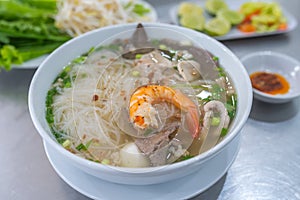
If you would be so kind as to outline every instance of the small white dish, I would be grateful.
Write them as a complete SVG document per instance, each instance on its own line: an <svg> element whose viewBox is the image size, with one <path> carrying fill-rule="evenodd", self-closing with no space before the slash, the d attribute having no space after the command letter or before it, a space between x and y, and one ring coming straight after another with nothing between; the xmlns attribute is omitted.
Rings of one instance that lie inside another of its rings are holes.
<svg viewBox="0 0 300 200"><path fill-rule="evenodd" d="M300 65L299 61L287 55L270 51L264 51L260 52L257 52L249 54L241 58L241 60L247 71L249 75L255 72L262 71L272 73L276 73L282 75L289 83L290 87L289 91L285 94L272 95L265 93L253 88L254 97L259 100L270 103L283 103L288 102L295 98L300 96Z"/></svg>
<svg viewBox="0 0 300 200"><path fill-rule="evenodd" d="M43 142L46 154L51 164L58 175L69 185L74 189L86 196L93 199L108 199L112 200L116 199L126 199L137 200L141 199L145 200L160 199L168 200L179 199L188 199L196 196L210 187L220 179L225 174L228 169L224 169L222 166L223 164L216 160L210 167L206 167L205 169L207 173L202 174L202 172L186 176L182 178L160 184L144 185L132 185L118 184L102 180L80 170L69 163L58 153L56 149L52 147L45 141ZM232 164L238 152L238 150L229 146L228 150L221 153L218 155L227 158L222 160L230 165ZM209 175L212 168L218 176L213 178ZM237 138L234 142L238 145L239 141ZM227 155L235 155L232 157Z"/></svg>

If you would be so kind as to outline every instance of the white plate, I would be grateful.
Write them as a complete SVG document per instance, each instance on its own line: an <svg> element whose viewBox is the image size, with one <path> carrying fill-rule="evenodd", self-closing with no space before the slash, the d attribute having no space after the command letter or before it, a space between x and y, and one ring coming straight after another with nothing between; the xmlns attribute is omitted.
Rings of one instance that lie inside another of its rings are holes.
<svg viewBox="0 0 300 200"><path fill-rule="evenodd" d="M283 13L286 18L288 23L288 27L286 30L280 31L276 31L260 33L243 33L239 31L236 27L233 27L230 31L230 32L223 36L219 36L215 37L214 38L221 41L224 40L231 40L235 39L248 38L266 36L280 34L284 33L289 32L295 29L297 25L297 21L296 18L281 6ZM238 10L239 8L246 0L237 1L235 0L227 0L226 2L231 10ZM179 4L170 9L170 15L172 22L178 25L179 25L178 16L177 17L177 12L179 5ZM193 0L195 1L189 1L195 3L204 8L204 5L205 1L197 1ZM205 12L204 13L207 22L210 18L213 18ZM266 1L269 2L271 1Z"/></svg>
<svg viewBox="0 0 300 200"><path fill-rule="evenodd" d="M38 67L43 61L47 56L48 55L44 55L39 57L38 57L27 61L22 63L23 64L17 65L13 65L12 68L15 69L34 69L38 68ZM149 3L143 0L137 0L137 2L143 4L145 7L150 9L151 10L147 15L148 17L152 19L153 22L156 22L157 20L157 13L154 7ZM122 1L126 2L129 0L124 0Z"/></svg>
<svg viewBox="0 0 300 200"><path fill-rule="evenodd" d="M124 199L137 200L144 199L142 200L164 199L164 200L185 199L191 198L199 194L207 189L219 180L225 174L228 169L224 170L220 170L219 166L224 165L219 163L213 163L211 167L206 167L207 173L201 173L204 174L210 174L209 170L213 170L217 173L222 175L216 179L212 179L211 176L199 176L200 174L195 173L186 177L178 179L174 181L161 184L142 186L128 185L118 184L105 181L90 175L69 164L62 158L58 152L44 141L44 146L46 154L51 164L57 173L66 183L79 192L93 199L106 199L115 200ZM235 151L231 154L234 155L232 159L223 159L223 161L228 162L230 167L238 151L235 147L228 150L231 151ZM230 153L224 151L222 155L223 157ZM207 181L212 184L207 185ZM206 180L204 182L200 180Z"/></svg>

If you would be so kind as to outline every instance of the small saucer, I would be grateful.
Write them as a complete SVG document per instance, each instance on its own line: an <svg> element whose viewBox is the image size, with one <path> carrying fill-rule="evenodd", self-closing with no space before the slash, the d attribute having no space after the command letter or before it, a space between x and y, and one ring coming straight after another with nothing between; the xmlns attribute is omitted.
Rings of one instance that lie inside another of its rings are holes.
<svg viewBox="0 0 300 200"><path fill-rule="evenodd" d="M289 91L285 94L280 94L274 95L265 93L253 88L254 97L259 100L270 103L283 103L291 101L295 98L300 96L300 65L299 61L287 55L270 51L263 51L261 52L257 52L249 54L241 58L241 61L245 67L249 75L255 72L264 72L275 73L279 74L285 78L288 82L290 86Z"/></svg>

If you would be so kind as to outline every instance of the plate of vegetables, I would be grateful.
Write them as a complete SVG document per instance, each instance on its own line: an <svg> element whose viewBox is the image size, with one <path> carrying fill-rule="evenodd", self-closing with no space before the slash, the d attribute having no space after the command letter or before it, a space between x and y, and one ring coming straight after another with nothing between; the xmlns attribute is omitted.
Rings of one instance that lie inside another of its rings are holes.
<svg viewBox="0 0 300 200"><path fill-rule="evenodd" d="M285 33L291 31L296 28L297 24L296 18L282 7L281 5L273 1L255 1L213 0L207 0L203 1L185 1L173 7L170 11L170 15L173 23L205 33L219 40L230 40L234 39L255 37L271 35Z"/></svg>
<svg viewBox="0 0 300 200"><path fill-rule="evenodd" d="M0 71L3 69L8 71L13 68L18 69L34 69L38 67L47 56L50 53L65 42L77 36L89 31L106 26L117 24L137 22L155 22L158 18L155 10L150 4L145 1L139 0L113 0L109 1L99 0L90 1L82 0L73 1L57 0L38 1L34 0L10 0L8 1L0 1Z"/></svg>

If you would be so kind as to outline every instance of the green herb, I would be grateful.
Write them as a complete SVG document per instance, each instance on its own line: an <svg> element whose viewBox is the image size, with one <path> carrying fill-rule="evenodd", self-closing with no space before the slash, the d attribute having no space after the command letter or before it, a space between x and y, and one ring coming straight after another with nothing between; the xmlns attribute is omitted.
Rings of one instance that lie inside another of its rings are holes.
<svg viewBox="0 0 300 200"><path fill-rule="evenodd" d="M46 112L46 119L49 124L55 123L54 122L54 117L52 109L47 109Z"/></svg>
<svg viewBox="0 0 300 200"><path fill-rule="evenodd" d="M57 131L52 127L51 126L51 131L55 137L58 142L58 143L62 145L66 140L63 136L67 134L63 133Z"/></svg>
<svg viewBox="0 0 300 200"><path fill-rule="evenodd" d="M52 105L53 101L53 96L57 94L57 92L56 88L53 88L49 90L46 97L46 119L47 121L50 125L54 123L54 117Z"/></svg>
<svg viewBox="0 0 300 200"><path fill-rule="evenodd" d="M214 55L212 59L215 61L219 61L219 58L215 56Z"/></svg>
<svg viewBox="0 0 300 200"><path fill-rule="evenodd" d="M227 132L228 134L228 129L226 128L222 128L220 136L222 137L226 136Z"/></svg>
<svg viewBox="0 0 300 200"><path fill-rule="evenodd" d="M5 70L9 70L10 69L12 64L21 64L23 61L22 57L19 54L17 50L14 46L8 45L4 45L0 50L0 66L4 67Z"/></svg>
<svg viewBox="0 0 300 200"><path fill-rule="evenodd" d="M191 155L185 155L187 156L183 156L183 160L186 160L192 158L194 157Z"/></svg>
<svg viewBox="0 0 300 200"><path fill-rule="evenodd" d="M76 145L76 149L79 151L83 150L86 151L87 149L87 148L84 144L80 143L77 147Z"/></svg>
<svg viewBox="0 0 300 200"><path fill-rule="evenodd" d="M94 139L92 139L88 141L85 146L86 146L87 150L91 144L92 144L93 140Z"/></svg>
<svg viewBox="0 0 300 200"><path fill-rule="evenodd" d="M66 84L65 82L65 88L71 88L72 84L71 86L71 82L67 82Z"/></svg>
<svg viewBox="0 0 300 200"><path fill-rule="evenodd" d="M167 50L167 46L163 44L160 44L159 47L159 49L166 50Z"/></svg>
<svg viewBox="0 0 300 200"><path fill-rule="evenodd" d="M139 59L144 55L140 54L136 54L135 57L137 59Z"/></svg>
<svg viewBox="0 0 300 200"><path fill-rule="evenodd" d="M212 97L212 99L216 100L220 100L222 98L224 91L224 89L217 84L213 84L212 87L211 91Z"/></svg>
<svg viewBox="0 0 300 200"><path fill-rule="evenodd" d="M150 12L151 11L150 9L145 7L141 4L135 4L133 8L133 12L141 16L142 16Z"/></svg>
<svg viewBox="0 0 300 200"><path fill-rule="evenodd" d="M173 66L173 70L174 69L178 71L178 67L177 66Z"/></svg>
<svg viewBox="0 0 300 200"><path fill-rule="evenodd" d="M72 61L72 64L80 64L84 63L87 58L87 56L82 56L84 55L80 56L76 58Z"/></svg>
<svg viewBox="0 0 300 200"><path fill-rule="evenodd" d="M110 164L110 160L107 159L103 159L101 162L101 164L108 165Z"/></svg>
<svg viewBox="0 0 300 200"><path fill-rule="evenodd" d="M62 144L63 147L66 148L70 148L72 143L71 142L70 140L66 139Z"/></svg>
<svg viewBox="0 0 300 200"><path fill-rule="evenodd" d="M225 105L226 108L229 116L232 120L234 117L236 112L237 100L236 94L235 94L230 97L232 98L229 98Z"/></svg>
<svg viewBox="0 0 300 200"><path fill-rule="evenodd" d="M96 48L95 47L91 47L88 52L85 53L80 56L85 57L87 57L88 56L95 51L96 51Z"/></svg>
<svg viewBox="0 0 300 200"><path fill-rule="evenodd" d="M132 71L132 76L137 77L140 75L140 72L135 70L136 71Z"/></svg>
<svg viewBox="0 0 300 200"><path fill-rule="evenodd" d="M219 76L223 77L227 77L227 75L225 71L222 67L217 67L217 71L219 72Z"/></svg>
<svg viewBox="0 0 300 200"><path fill-rule="evenodd" d="M220 117L213 117L211 121L211 125L214 126L218 126L220 123Z"/></svg>
<svg viewBox="0 0 300 200"><path fill-rule="evenodd" d="M187 160L194 157L195 156L189 155L183 155L185 156L181 156L177 161L177 162Z"/></svg>
<svg viewBox="0 0 300 200"><path fill-rule="evenodd" d="M50 16L51 18L52 16L55 11L56 10L43 9L36 7L33 6L27 3L28 0L19 1L21 0L10 0L8 1L0 1L0 18L3 19L8 20L25 19L32 19L37 21L40 20L44 21L45 20L49 20ZM53 2L56 7L56 2L53 1Z"/></svg>

